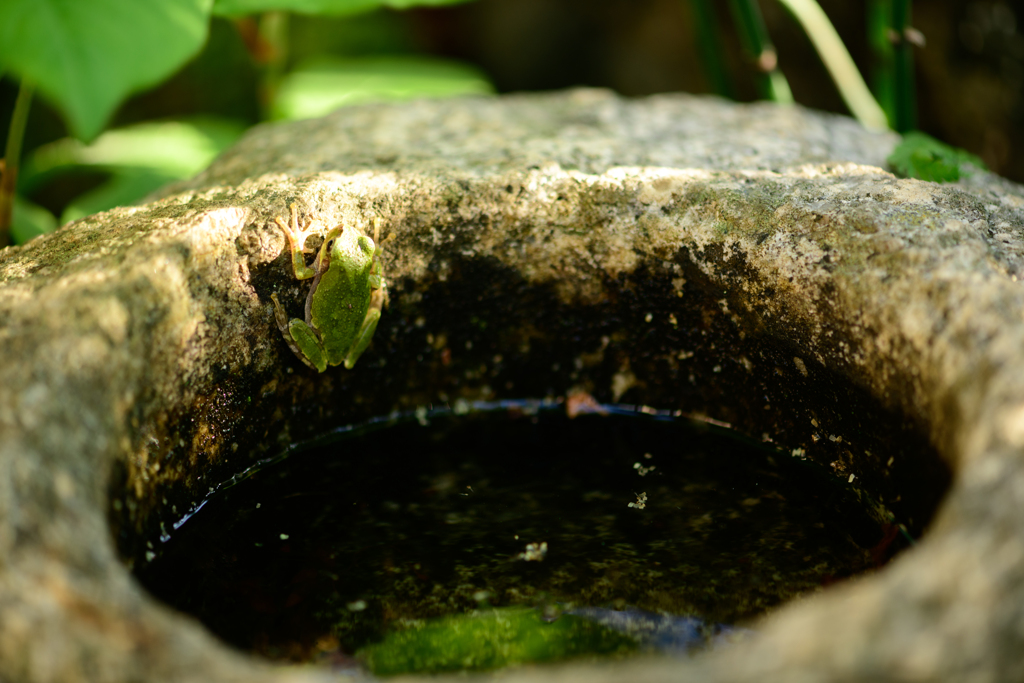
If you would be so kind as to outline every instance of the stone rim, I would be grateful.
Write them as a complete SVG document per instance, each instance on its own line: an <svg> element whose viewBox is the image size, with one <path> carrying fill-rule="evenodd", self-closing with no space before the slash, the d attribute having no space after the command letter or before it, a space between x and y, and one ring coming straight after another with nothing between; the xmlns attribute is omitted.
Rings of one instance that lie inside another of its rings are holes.
<svg viewBox="0 0 1024 683"><path fill-rule="evenodd" d="M265 225L293 197L335 219L357 220L368 207L386 213L409 229L407 244L397 241L390 271L418 282L434 270L418 250L463 225L485 232L495 216L507 222L502 239L575 215L543 212L555 187L577 192L578 219L588 224L618 191L633 197L632 210L607 222L600 271L628 273L639 242L653 263L685 246L691 254L735 254L778 290L747 293L767 330L798 329L802 359L825 359L878 398L928 427L929 437L954 473L953 485L931 530L918 548L875 577L780 612L738 659L711 658L681 666L704 680L886 679L950 680L974 673L981 680L1010 680L1021 671L1012 646L1020 646L1018 594L1024 556L1017 530L1024 441L1024 358L1023 299L1019 283L1024 194L1017 188L968 189L897 180L874 168L819 162L793 169L701 172L620 166L595 175L548 165L490 181L456 170L440 182L410 181L392 168L374 174L327 171L303 176L304 166L325 163L307 155L288 176L266 176L233 189L189 191L148 206L81 221L49 238L3 255L7 327L7 352L44 369L52 356L20 350L23 339L42 348L63 329L30 320L28 297L38 311L60 309L66 331L81 317L81 334L67 349L79 353L80 387L105 374L82 360L116 359L128 380L114 397L109 391L76 390L121 417L97 419L104 442L80 449L102 473L111 462L127 462L126 483L168 482L154 464L228 458L233 444L250 434L242 424L270 414L269 403L242 418L244 395L261 398L272 381L279 396L312 400L339 390L358 400L347 378L327 379L319 385L274 369L282 350L273 344L262 302L283 281L272 262L280 251ZM165 289L162 317L130 308L126 291L89 285L90 266L113 253L121 259L120 278L143 287L180 278L194 253L207 260L210 248L219 255L199 264L221 298L237 297L255 322L232 332L261 339L206 349L194 333L197 307L211 330L235 320L194 292ZM41 434L43 424L69 424L80 417L46 413L32 420L28 397L43 405L47 388L70 385L55 375L34 385L10 368L4 378L25 391L3 398L10 434L3 462L15 462L14 449L42 454L42 462L67 444L50 445ZM175 407L141 417L142 434L127 436L134 415L122 406L144 396L147 384L200 411L200 425L177 455L173 444ZM46 477L58 498L82 504L94 539L105 488L102 477L71 471L70 481ZM182 349L206 352L203 368L256 369L245 384L230 386L232 372L214 378L184 377L218 391L187 393L176 384L183 378L170 358ZM560 255L573 254L587 234L582 232L516 265L526 281L550 281ZM676 189L683 198L674 230L649 229L636 240L646 210L672 201ZM581 107L606 112L622 105L610 97L589 93L550 96L563 110ZM743 186L781 187L780 203L743 204ZM43 280L47 268L85 293L67 302ZM580 281L557 293L565 301L585 300L601 292ZM683 673L676 668L644 663L634 672L648 681ZM138 235L174 232L169 248L144 245ZM508 185L533 193L509 208L499 193ZM134 334L153 344L153 357L139 365ZM729 262L708 259L697 266L712 281ZM89 248L104 220L115 229L98 252ZM96 321L74 305L123 311ZM0 532L0 548L13 549L18 529ZM195 183L218 186L217 165ZM831 347L829 332L846 334L847 347ZM569 670L538 673L531 679L578 675ZM292 415L286 437L298 437L301 420ZM816 325L829 305L835 311L832 325ZM239 159L228 156L219 167L235 173ZM586 672L593 679L628 675L618 668L615 673ZM951 577L922 571L931 566L949 567ZM185 633L185 627L171 618L168 632ZM386 119L387 108L370 108L368 115ZM501 263L501 239L489 249ZM147 324L166 334L147 339ZM224 266L241 276L225 283ZM10 622L0 632L16 643ZM775 232L761 240L766 219ZM204 485L186 481L193 496ZM417 216L441 216L431 226ZM283 127L266 133L287 137ZM174 213L187 203L187 217ZM83 484L88 498L75 497Z"/></svg>

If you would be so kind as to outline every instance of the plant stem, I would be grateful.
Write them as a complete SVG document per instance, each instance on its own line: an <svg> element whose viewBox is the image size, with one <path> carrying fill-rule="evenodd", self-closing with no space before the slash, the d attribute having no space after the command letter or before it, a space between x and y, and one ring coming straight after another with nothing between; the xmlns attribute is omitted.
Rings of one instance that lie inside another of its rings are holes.
<svg viewBox="0 0 1024 683"><path fill-rule="evenodd" d="M911 0L894 0L892 10L892 27L895 39L894 54L894 73L895 127L898 132L903 133L912 130L916 127L916 105L913 54L913 44L910 39Z"/></svg>
<svg viewBox="0 0 1024 683"><path fill-rule="evenodd" d="M690 0L690 4L696 33L697 44L704 68L705 75L714 93L735 100L735 94L727 74L723 56L724 52L719 38L718 29L711 0Z"/></svg>
<svg viewBox="0 0 1024 683"><path fill-rule="evenodd" d="M793 103L791 91L784 76L778 68L777 54L771 42L757 0L730 0L730 5L740 38L745 50L754 61L760 74L758 81L762 96L770 100L785 104Z"/></svg>
<svg viewBox="0 0 1024 683"><path fill-rule="evenodd" d="M4 165L0 179L0 248L11 244L11 231L12 215L21 150L34 86L23 80L20 85L10 123L4 158Z"/></svg>
<svg viewBox="0 0 1024 683"><path fill-rule="evenodd" d="M815 0L779 0L794 16L803 27L833 79L843 99L854 116L868 129L883 130L889 128L885 113L874 98L841 40L828 18Z"/></svg>

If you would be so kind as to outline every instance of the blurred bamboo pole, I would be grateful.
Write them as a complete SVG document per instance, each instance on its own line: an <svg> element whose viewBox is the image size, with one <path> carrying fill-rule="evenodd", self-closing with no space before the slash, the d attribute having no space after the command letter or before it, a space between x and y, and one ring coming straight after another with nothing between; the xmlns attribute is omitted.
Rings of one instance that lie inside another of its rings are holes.
<svg viewBox="0 0 1024 683"><path fill-rule="evenodd" d="M915 129L917 124L916 99L913 56L914 44L923 45L923 36L911 26L911 0L893 0L892 13L892 36L894 55L894 89L895 129L902 133Z"/></svg>
<svg viewBox="0 0 1024 683"><path fill-rule="evenodd" d="M872 59L870 80L873 93L886 115L890 126L896 128L896 119L894 95L895 89L895 69L891 22L892 16L892 0L869 0L866 25L868 36L868 41Z"/></svg>
<svg viewBox="0 0 1024 683"><path fill-rule="evenodd" d="M715 19L714 7L711 0L690 0L690 4L698 48L706 76L713 92L724 97L735 99L735 91L729 78L723 57L724 51L718 33L718 25Z"/></svg>
<svg viewBox="0 0 1024 683"><path fill-rule="evenodd" d="M793 98L788 82L778 67L777 54L768 34L757 0L730 0L730 6L744 49L753 60L760 74L758 80L762 97L783 104L792 104Z"/></svg>
<svg viewBox="0 0 1024 683"><path fill-rule="evenodd" d="M0 179L0 249L11 244L11 230L13 210L22 145L34 87L22 79L10 123L3 162L2 175Z"/></svg>

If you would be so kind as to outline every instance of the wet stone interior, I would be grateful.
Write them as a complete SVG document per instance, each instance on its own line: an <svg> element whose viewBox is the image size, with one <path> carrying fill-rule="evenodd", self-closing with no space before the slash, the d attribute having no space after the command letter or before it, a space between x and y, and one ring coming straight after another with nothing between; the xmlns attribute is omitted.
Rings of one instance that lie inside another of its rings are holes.
<svg viewBox="0 0 1024 683"><path fill-rule="evenodd" d="M271 464L218 493L164 542L152 562L137 564L134 571L147 588L166 603L195 616L227 643L267 657L292 661L345 660L390 631L418 620L493 607L530 606L553 618L573 608L639 609L657 613L697 617L705 624L744 625L778 605L884 563L906 541L877 521L840 481L813 465L709 424L684 418L588 414L569 419L564 407L525 403L496 410L413 418L346 433Z"/></svg>

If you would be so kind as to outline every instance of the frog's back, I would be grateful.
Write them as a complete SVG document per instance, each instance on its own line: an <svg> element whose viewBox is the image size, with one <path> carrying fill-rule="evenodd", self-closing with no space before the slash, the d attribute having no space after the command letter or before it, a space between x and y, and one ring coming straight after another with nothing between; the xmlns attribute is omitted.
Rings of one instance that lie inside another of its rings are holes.
<svg viewBox="0 0 1024 683"><path fill-rule="evenodd" d="M369 310L371 295L369 279L372 269L372 255L369 259L354 239L350 244L338 245L346 252L333 254L330 268L324 272L318 285L318 292L330 293L326 296L314 297L311 305L312 320L319 333L330 365L338 365L346 358Z"/></svg>

